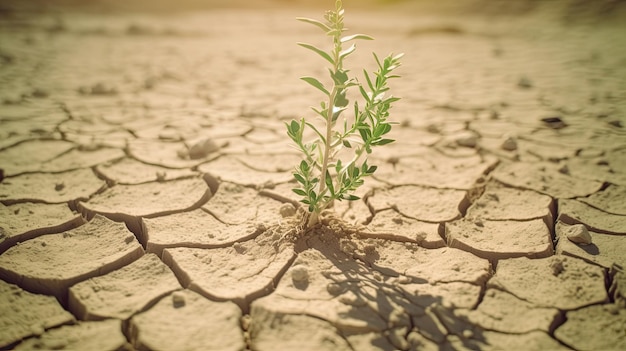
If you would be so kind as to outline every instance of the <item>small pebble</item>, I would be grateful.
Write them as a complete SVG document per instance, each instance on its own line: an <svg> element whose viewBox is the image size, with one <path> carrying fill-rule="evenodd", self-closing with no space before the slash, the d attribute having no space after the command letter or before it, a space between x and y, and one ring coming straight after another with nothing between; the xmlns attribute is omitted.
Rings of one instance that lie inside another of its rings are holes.
<svg viewBox="0 0 626 351"><path fill-rule="evenodd" d="M167 173L163 171L157 171L156 174L156 179L158 182L162 182L166 180L166 177Z"/></svg>
<svg viewBox="0 0 626 351"><path fill-rule="evenodd" d="M174 308L179 308L185 306L186 301L185 300L185 296L180 292L174 292L172 295L172 303Z"/></svg>
<svg viewBox="0 0 626 351"><path fill-rule="evenodd" d="M204 139L197 142L190 147L188 153L190 159L200 159L205 157L214 152L219 151L219 146L211 139Z"/></svg>
<svg viewBox="0 0 626 351"><path fill-rule="evenodd" d="M427 126L426 130L431 133L436 134L440 133L441 131L439 127L435 124L431 124Z"/></svg>
<svg viewBox="0 0 626 351"><path fill-rule="evenodd" d="M108 86L101 82L94 84L90 89L89 88L86 92L90 93L92 95L113 95L117 94L117 90L115 88L111 87Z"/></svg>
<svg viewBox="0 0 626 351"><path fill-rule="evenodd" d="M279 209L279 211L280 215L284 218L294 216L296 213L296 209L293 205L293 204L288 203L284 203Z"/></svg>
<svg viewBox="0 0 626 351"><path fill-rule="evenodd" d="M478 139L476 135L469 135L471 136L466 136L458 138L456 141L457 145L465 147L472 148L476 147Z"/></svg>
<svg viewBox="0 0 626 351"><path fill-rule="evenodd" d="M245 246L238 242L235 242L232 246L237 253L242 254L246 252L246 250Z"/></svg>
<svg viewBox="0 0 626 351"><path fill-rule="evenodd" d="M552 274L555 276L559 276L565 269L563 262L563 261L556 259L554 259L552 263L550 265L552 269Z"/></svg>
<svg viewBox="0 0 626 351"><path fill-rule="evenodd" d="M396 156L392 156L387 159L387 163L394 165L398 164L399 162L399 158Z"/></svg>
<svg viewBox="0 0 626 351"><path fill-rule="evenodd" d="M542 118L541 121L543 122L549 127L553 129L561 129L567 127L567 125L560 117L556 116L554 117L550 117Z"/></svg>
<svg viewBox="0 0 626 351"><path fill-rule="evenodd" d="M532 84L531 80L527 77L524 76L520 78L517 85L518 85L518 87L525 89L529 89L533 87L533 82Z"/></svg>
<svg viewBox="0 0 626 351"><path fill-rule="evenodd" d="M343 292L343 288L338 284L334 283L329 283L326 288L329 294L336 296L342 293Z"/></svg>
<svg viewBox="0 0 626 351"><path fill-rule="evenodd" d="M39 88L35 88L31 93L31 96L35 98L45 98L49 96L49 94L48 92L44 90Z"/></svg>
<svg viewBox="0 0 626 351"><path fill-rule="evenodd" d="M588 230L585 225L580 224L576 224L578 225L574 225L567 229L566 235L569 240L577 244L588 245L592 243L592 239L590 234L589 234Z"/></svg>
<svg viewBox="0 0 626 351"><path fill-rule="evenodd" d="M516 139L513 137L509 137L502 143L501 148L504 150L509 151L513 151L517 150L518 147Z"/></svg>
<svg viewBox="0 0 626 351"><path fill-rule="evenodd" d="M394 217L392 220L393 223L401 225L404 222L402 218L400 217Z"/></svg>
<svg viewBox="0 0 626 351"><path fill-rule="evenodd" d="M308 268L302 265L298 265L293 268L291 272L291 276L293 281L296 282L304 282L308 281Z"/></svg>

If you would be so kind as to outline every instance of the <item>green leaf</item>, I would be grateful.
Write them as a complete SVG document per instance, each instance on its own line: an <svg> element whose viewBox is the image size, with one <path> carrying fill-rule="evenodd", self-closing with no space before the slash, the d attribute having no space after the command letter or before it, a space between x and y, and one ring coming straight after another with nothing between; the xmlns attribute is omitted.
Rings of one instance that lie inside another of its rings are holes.
<svg viewBox="0 0 626 351"><path fill-rule="evenodd" d="M378 66L381 70L383 70L383 66L381 64L379 59L377 55L374 52L372 53L375 59Z"/></svg>
<svg viewBox="0 0 626 351"><path fill-rule="evenodd" d="M344 194L343 199L350 201L353 201L358 200L361 198L357 196L350 194L352 195L345 195Z"/></svg>
<svg viewBox="0 0 626 351"><path fill-rule="evenodd" d="M372 143L373 145L380 146L388 144L393 142L396 140L390 139L382 139L378 141Z"/></svg>
<svg viewBox="0 0 626 351"><path fill-rule="evenodd" d="M340 40L341 43L345 43L346 42L357 39L364 40L374 40L374 38L368 35L362 34L353 34L355 35L351 35L343 37Z"/></svg>
<svg viewBox="0 0 626 351"><path fill-rule="evenodd" d="M374 90L374 86L373 86L369 75L367 71L365 70L363 70L365 78L366 78L367 83L370 90Z"/></svg>
<svg viewBox="0 0 626 351"><path fill-rule="evenodd" d="M306 184L306 181L303 176L297 173L294 173L293 175L296 180L301 184Z"/></svg>
<svg viewBox="0 0 626 351"><path fill-rule="evenodd" d="M331 77L336 84L337 85L346 85L346 81L347 83L349 79L349 77L347 73L349 71L342 70L338 70L334 73L330 68L329 71Z"/></svg>
<svg viewBox="0 0 626 351"><path fill-rule="evenodd" d="M359 168L357 167L353 167L355 168L352 168L351 172L353 173L351 174L352 178L357 178L359 176L360 172Z"/></svg>
<svg viewBox="0 0 626 351"><path fill-rule="evenodd" d="M315 133L319 136L322 142L323 143L325 144L326 143L326 139L322 133L312 124L310 122L306 122L306 125L313 129ZM327 116L321 116L325 118Z"/></svg>
<svg viewBox="0 0 626 351"><path fill-rule="evenodd" d="M324 31L325 32L327 32L331 30L331 28L327 25L317 20L308 18L301 17L297 17L296 20L307 23L312 24L318 27Z"/></svg>
<svg viewBox="0 0 626 351"><path fill-rule="evenodd" d="M340 0L336 0L335 5L336 12L337 12L339 16L342 16L344 12L343 8L342 7L342 1Z"/></svg>
<svg viewBox="0 0 626 351"><path fill-rule="evenodd" d="M371 102L370 97L363 87L359 85L359 90L361 94L366 101L367 102Z"/></svg>
<svg viewBox="0 0 626 351"><path fill-rule="evenodd" d="M292 189L293 192L300 196L302 196L306 197L306 192L301 189L293 188L295 189Z"/></svg>
<svg viewBox="0 0 626 351"><path fill-rule="evenodd" d="M400 98L394 97L390 97L386 99L382 102L389 105L395 102L400 100Z"/></svg>
<svg viewBox="0 0 626 351"><path fill-rule="evenodd" d="M377 166L370 166L367 171L368 174L372 174L377 170Z"/></svg>
<svg viewBox="0 0 626 351"><path fill-rule="evenodd" d="M349 48L342 51L339 55L340 59L342 59L346 57L352 53L356 50L356 45L354 44L352 44Z"/></svg>
<svg viewBox="0 0 626 351"><path fill-rule="evenodd" d="M323 86L323 84L313 77L301 77L300 79L308 83L314 87L318 89L328 96L330 94L327 89Z"/></svg>
<svg viewBox="0 0 626 351"><path fill-rule="evenodd" d="M335 192L334 191L333 181L330 174L328 170L326 170L326 172L325 183L329 190L332 196L334 196Z"/></svg>
<svg viewBox="0 0 626 351"><path fill-rule="evenodd" d="M390 125L387 123L381 122L381 123L377 125L374 131L374 138L376 139L387 133L391 130L391 125Z"/></svg>
<svg viewBox="0 0 626 351"><path fill-rule="evenodd" d="M300 126L298 122L294 120L292 120L290 124L290 128L289 130L292 134L296 135L298 132L300 128Z"/></svg>
<svg viewBox="0 0 626 351"><path fill-rule="evenodd" d="M395 61L399 60L401 58L405 55L404 53L400 53L392 57L392 60Z"/></svg>
<svg viewBox="0 0 626 351"><path fill-rule="evenodd" d="M331 31L327 32L327 36L335 37L341 35L342 31L341 31L337 29L331 29Z"/></svg>
<svg viewBox="0 0 626 351"><path fill-rule="evenodd" d="M304 172L302 173L307 173L309 169L309 166L305 160L302 160L300 164L300 169Z"/></svg>
<svg viewBox="0 0 626 351"><path fill-rule="evenodd" d="M365 128L359 128L359 132L361 136L363 141L367 141L369 140L371 136L371 132L369 129Z"/></svg>
<svg viewBox="0 0 626 351"><path fill-rule="evenodd" d="M318 54L329 62L334 65L334 61L331 56L322 50L312 45L304 43L298 43L298 45L313 51Z"/></svg>
<svg viewBox="0 0 626 351"><path fill-rule="evenodd" d="M344 139L342 142L345 147L348 148L352 148L352 147L349 141Z"/></svg>
<svg viewBox="0 0 626 351"><path fill-rule="evenodd" d="M349 101L350 100L346 99L346 90L343 90L335 96L334 106L344 108L342 107L346 107L349 103Z"/></svg>

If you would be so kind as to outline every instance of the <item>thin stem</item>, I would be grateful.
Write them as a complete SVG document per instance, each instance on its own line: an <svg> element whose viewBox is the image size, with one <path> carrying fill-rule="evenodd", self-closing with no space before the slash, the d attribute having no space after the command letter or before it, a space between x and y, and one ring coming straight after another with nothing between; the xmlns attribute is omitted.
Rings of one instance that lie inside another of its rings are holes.
<svg viewBox="0 0 626 351"><path fill-rule="evenodd" d="M309 218L308 226L312 226L318 222L320 212L326 208L331 203L323 200L326 189L326 178L331 149L331 143L335 100L336 100L339 89L336 83L334 83L329 98L329 102L327 106L326 121L326 134L322 164L321 175L318 196L321 200L321 206L315 209L315 210ZM333 63L334 61L333 72L338 72L342 66L340 55L341 49L340 35L341 31L339 31L339 34L335 35L334 40Z"/></svg>

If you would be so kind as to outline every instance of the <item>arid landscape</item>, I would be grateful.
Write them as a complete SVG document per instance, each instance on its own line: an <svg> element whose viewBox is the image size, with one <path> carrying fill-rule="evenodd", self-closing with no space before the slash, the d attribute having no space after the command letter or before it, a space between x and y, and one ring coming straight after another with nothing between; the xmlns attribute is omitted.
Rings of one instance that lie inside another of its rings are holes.
<svg viewBox="0 0 626 351"><path fill-rule="evenodd" d="M334 1L198 1L6 1L0 7L0 350L626 350L626 2L582 0L344 1L349 33L369 33L377 40L359 42L357 52L346 61L356 76L376 66L371 53L405 52L399 78L391 83L393 94L402 98L392 109L394 143L375 149L368 162L379 168L356 193L361 200L337 202L316 227L302 231L292 171L302 158L287 137L285 123L301 117L316 118L309 106L319 105L320 95L298 77L327 75L324 61L295 43L328 44L318 31L294 19L298 16L320 18Z"/></svg>

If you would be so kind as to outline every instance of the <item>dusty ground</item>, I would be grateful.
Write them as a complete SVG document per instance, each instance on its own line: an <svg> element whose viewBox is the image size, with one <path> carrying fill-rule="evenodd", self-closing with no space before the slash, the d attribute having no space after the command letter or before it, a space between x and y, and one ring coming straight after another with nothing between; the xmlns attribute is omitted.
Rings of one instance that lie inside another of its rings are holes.
<svg viewBox="0 0 626 351"><path fill-rule="evenodd" d="M373 34L378 41L362 43L349 62L354 72L373 67L370 53L406 52L401 80L393 82L394 94L404 98L394 108L393 119L402 123L391 132L398 142L372 155L379 172L359 192L363 201L338 204L324 226L299 237L294 230L294 203L290 171L300 157L289 145L283 122L309 113L320 97L297 77L324 74L323 63L294 42L324 43L315 30L292 19L297 16L320 17L320 5L261 2L252 8L214 8L187 0L196 11L176 11L161 0L156 14L138 6L121 13L113 1L101 1L95 6L60 10L32 2L7 4L0 15L0 272L0 349L306 350L523 350L626 350L626 88L626 51L624 5L617 1L515 1L466 1L462 7L436 6L426 2L396 2L383 6L348 7L347 22L352 31Z"/></svg>

